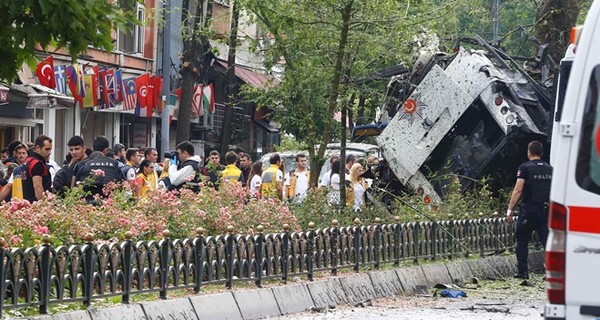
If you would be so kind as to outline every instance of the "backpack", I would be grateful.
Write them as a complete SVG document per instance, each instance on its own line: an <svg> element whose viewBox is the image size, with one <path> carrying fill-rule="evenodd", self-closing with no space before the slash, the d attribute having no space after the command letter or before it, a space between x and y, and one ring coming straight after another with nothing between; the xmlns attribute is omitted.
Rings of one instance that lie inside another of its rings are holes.
<svg viewBox="0 0 600 320"><path fill-rule="evenodd" d="M66 165L56 172L53 182L53 188L55 192L59 195L63 195L71 186L71 181L74 174L74 166L70 165Z"/></svg>
<svg viewBox="0 0 600 320"><path fill-rule="evenodd" d="M28 177L32 177L32 169L40 160L36 158L30 157L26 159L25 163L14 169L13 173L12 192L12 198L24 199L23 190L23 183L24 177L25 179L28 172ZM44 166L44 170L43 174L45 175L49 174L47 166Z"/></svg>
<svg viewBox="0 0 600 320"><path fill-rule="evenodd" d="M127 164L125 164L119 167L119 168L121 171L122 176L123 180L128 181L129 181L128 176L128 171L133 168L134 170L135 175L134 176L134 181L137 176L137 169Z"/></svg>

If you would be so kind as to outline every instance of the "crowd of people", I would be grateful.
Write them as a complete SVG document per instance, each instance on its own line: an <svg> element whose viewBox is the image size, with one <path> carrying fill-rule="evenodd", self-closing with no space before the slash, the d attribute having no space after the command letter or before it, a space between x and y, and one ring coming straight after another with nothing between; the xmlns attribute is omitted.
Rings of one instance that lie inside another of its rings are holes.
<svg viewBox="0 0 600 320"><path fill-rule="evenodd" d="M253 162L251 156L240 149L227 152L224 156L224 165L221 161L221 154L215 150L210 152L205 164L196 153L193 144L188 141L180 142L173 153L165 155L164 161L160 163L157 149L152 147L142 149L126 147L118 142L111 149L107 137L99 136L94 139L91 149L86 146L82 137L74 135L67 143L69 152L61 167L49 159L52 151L52 138L40 134L31 145L17 141L10 143L7 149L3 151L0 169L0 201L9 201L13 198L24 199L33 202L42 199L47 191L62 196L70 189L79 185L84 189L87 203L94 204L103 197L103 189L110 182L127 181L131 187L132 196L139 199L145 197L151 192L162 188L169 191L187 188L197 193L202 187L218 188L224 179L247 188L252 196L258 198L273 198L300 204L306 197L311 188L307 157L303 152L295 156L296 168L287 173L283 167L282 157L276 153L270 157L268 167L259 161ZM365 194L368 184L363 177L366 168L359 163L354 155L350 154L345 161L345 165L341 165L339 156L333 156L330 160L330 170L325 174L317 187L327 189L329 202L335 205L339 205L340 176L341 170L345 170L347 191L346 204L358 210L364 206Z"/></svg>

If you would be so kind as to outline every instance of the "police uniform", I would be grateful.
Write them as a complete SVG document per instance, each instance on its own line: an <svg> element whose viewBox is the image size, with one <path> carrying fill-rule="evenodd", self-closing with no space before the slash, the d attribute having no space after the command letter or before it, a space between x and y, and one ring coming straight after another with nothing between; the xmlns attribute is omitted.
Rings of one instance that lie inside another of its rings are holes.
<svg viewBox="0 0 600 320"><path fill-rule="evenodd" d="M537 232L540 242L545 246L546 241L548 234L548 220L547 207L550 192L552 173L552 166L544 161L537 159L526 162L519 167L517 174L517 178L525 181L522 193L520 209L517 221L516 234L516 253L518 264L518 275L524 277L528 277L528 246L531 239L531 235L534 230Z"/></svg>
<svg viewBox="0 0 600 320"><path fill-rule="evenodd" d="M89 183L87 182L84 183L84 191L89 192L89 195L85 198L90 203L93 199L93 195L102 195L103 187L111 181L119 182L124 179L117 160L101 155L94 155L96 156L91 156L84 161L78 163L75 169L75 182L83 183L86 179L90 179ZM98 170L102 170L102 174L98 175L94 174L94 172L100 172Z"/></svg>

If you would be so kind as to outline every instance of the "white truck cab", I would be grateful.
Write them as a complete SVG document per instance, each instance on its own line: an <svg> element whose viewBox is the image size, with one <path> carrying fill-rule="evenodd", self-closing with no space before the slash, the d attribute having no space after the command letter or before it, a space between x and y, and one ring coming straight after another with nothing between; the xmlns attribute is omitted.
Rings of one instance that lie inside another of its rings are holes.
<svg viewBox="0 0 600 320"><path fill-rule="evenodd" d="M559 120L554 127L552 142L552 162L554 169L550 199L549 225L550 231L546 247L546 275L548 302L545 309L545 319L600 319L600 214L600 0L595 0L592 5L582 28L573 30L571 40L573 44L574 59L568 82L562 110L556 115Z"/></svg>

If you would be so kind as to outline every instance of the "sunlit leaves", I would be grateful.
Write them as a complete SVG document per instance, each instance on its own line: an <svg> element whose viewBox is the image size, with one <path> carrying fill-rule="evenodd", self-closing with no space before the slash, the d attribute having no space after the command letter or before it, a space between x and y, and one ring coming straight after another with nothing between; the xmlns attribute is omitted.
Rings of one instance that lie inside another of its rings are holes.
<svg viewBox="0 0 600 320"><path fill-rule="evenodd" d="M119 7L135 8L135 3L139 0L121 0L117 2L102 0L14 0L0 2L0 24L2 28L0 35L0 78L9 81L15 78L18 70L24 62L31 64L35 63L34 55L37 44L46 49L50 46L68 49L73 59L80 53L85 52L90 45L96 47L111 50L113 46L112 32L118 28L124 28L134 23L139 23L136 18L135 11L124 10Z"/></svg>

